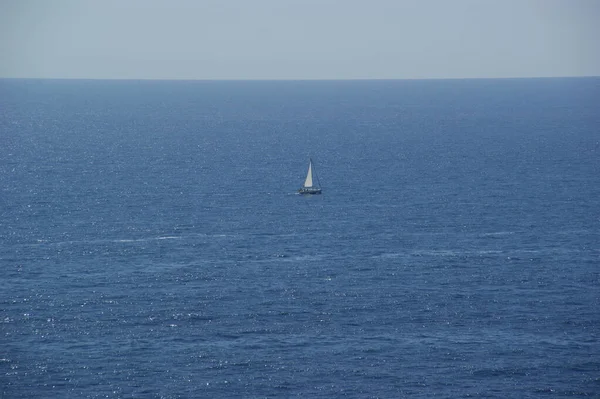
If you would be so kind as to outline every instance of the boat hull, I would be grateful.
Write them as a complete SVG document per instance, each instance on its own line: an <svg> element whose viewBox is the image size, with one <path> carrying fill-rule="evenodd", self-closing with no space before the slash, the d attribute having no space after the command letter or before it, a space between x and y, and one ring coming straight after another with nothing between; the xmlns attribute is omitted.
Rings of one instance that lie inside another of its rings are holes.
<svg viewBox="0 0 600 399"><path fill-rule="evenodd" d="M321 194L321 189L317 188L302 188L298 190L298 193L302 195L317 195Z"/></svg>

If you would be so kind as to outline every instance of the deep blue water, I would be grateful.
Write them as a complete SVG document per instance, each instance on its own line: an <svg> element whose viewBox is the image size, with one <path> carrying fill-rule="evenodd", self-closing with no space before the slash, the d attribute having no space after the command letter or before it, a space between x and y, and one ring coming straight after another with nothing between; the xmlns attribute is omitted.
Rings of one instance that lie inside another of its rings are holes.
<svg viewBox="0 0 600 399"><path fill-rule="evenodd" d="M201 82L0 80L0 398L224 398L237 397L376 398L533 398L600 397L600 78L573 79L293 82ZM306 198L294 194L304 180L309 155L313 158L325 194Z"/></svg>

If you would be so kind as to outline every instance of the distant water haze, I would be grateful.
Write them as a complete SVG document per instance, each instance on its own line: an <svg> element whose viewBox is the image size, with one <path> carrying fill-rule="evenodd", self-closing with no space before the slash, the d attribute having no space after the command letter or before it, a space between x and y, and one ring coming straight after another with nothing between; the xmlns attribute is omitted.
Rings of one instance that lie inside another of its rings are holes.
<svg viewBox="0 0 600 399"><path fill-rule="evenodd" d="M103 1L81 0L5 0L0 3L0 77L127 79L388 79L586 76L600 76L600 2L595 0L514 0L492 1L466 0L375 0L371 1L353 0L259 0L251 1L183 0L173 1L159 0Z"/></svg>

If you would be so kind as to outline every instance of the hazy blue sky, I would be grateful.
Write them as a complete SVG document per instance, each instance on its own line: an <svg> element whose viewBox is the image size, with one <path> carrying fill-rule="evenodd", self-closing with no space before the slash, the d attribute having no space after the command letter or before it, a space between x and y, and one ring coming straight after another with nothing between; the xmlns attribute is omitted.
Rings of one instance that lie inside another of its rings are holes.
<svg viewBox="0 0 600 399"><path fill-rule="evenodd" d="M575 76L600 75L600 0L0 0L0 77L212 79L314 79Z"/></svg>

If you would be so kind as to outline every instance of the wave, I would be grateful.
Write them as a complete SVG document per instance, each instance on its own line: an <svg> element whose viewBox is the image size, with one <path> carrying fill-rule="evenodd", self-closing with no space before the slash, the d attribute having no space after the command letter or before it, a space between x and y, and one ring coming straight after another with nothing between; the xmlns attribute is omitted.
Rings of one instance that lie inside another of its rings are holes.
<svg viewBox="0 0 600 399"><path fill-rule="evenodd" d="M177 236L155 236L157 237L135 238L123 238L103 239L81 240L54 241L43 239L37 239L35 244L23 244L26 245L52 245L59 246L64 245L91 244L122 243L135 243L155 241L166 240L177 240L182 239L185 237Z"/></svg>
<svg viewBox="0 0 600 399"><path fill-rule="evenodd" d="M425 249L413 250L402 252L390 252L374 255L371 258L383 258L385 259L405 257L449 257L472 256L496 256L501 255L510 258L515 258L519 256L562 254L583 253L594 252L596 249L589 249L585 250L564 248L543 248L541 249L522 249L514 250L508 249L500 250L492 249L470 250L453 249L437 250L429 250Z"/></svg>
<svg viewBox="0 0 600 399"><path fill-rule="evenodd" d="M208 239L244 239L244 235L234 234L217 234L195 233L196 234L178 235L163 235L147 237L117 238L96 239L82 240L73 240L55 241L48 239L37 239L32 243L23 243L24 246L47 246L78 245L82 244L91 245L98 245L114 243L119 244L127 244L169 240Z"/></svg>
<svg viewBox="0 0 600 399"><path fill-rule="evenodd" d="M480 234L480 236L485 237L499 237L503 236L512 235L516 233L515 231L498 231L494 232L485 232Z"/></svg>
<svg viewBox="0 0 600 399"><path fill-rule="evenodd" d="M123 243L140 242L144 242L160 240L165 240L180 239L183 237L171 236L161 236L157 237L148 238L130 239L120 239L103 241L106 242Z"/></svg>

